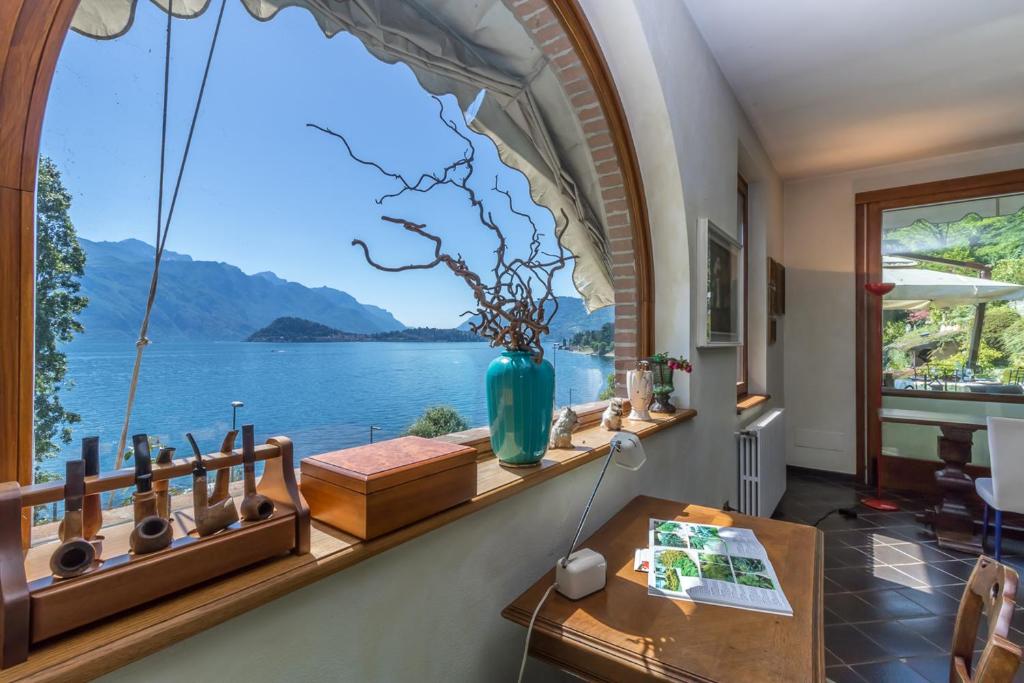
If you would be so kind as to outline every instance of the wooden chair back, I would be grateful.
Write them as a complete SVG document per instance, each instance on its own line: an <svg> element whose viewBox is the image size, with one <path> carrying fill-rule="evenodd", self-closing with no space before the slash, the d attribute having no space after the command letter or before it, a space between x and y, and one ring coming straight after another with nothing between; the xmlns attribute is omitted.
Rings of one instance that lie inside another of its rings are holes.
<svg viewBox="0 0 1024 683"><path fill-rule="evenodd" d="M977 562L962 596L954 629L950 675L950 683L1011 683L1021 663L1022 649L1008 639L1018 583L1018 574L1014 569L982 554ZM987 629L985 646L976 668L971 665L982 614L987 616Z"/></svg>

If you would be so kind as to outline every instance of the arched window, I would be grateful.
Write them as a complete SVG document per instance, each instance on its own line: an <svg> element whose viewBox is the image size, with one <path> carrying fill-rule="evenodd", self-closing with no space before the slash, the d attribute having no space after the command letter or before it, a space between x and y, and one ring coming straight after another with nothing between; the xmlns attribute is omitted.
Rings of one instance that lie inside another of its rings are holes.
<svg viewBox="0 0 1024 683"><path fill-rule="evenodd" d="M488 203L500 211L507 198L524 216L506 210L503 219L532 221L549 237L563 225L563 243L576 257L571 278L565 272L555 293L576 296L555 320L551 342L569 342L574 331L593 329L578 341L597 346L600 326L585 324L586 309L614 304L615 362L552 350L561 380L557 403L591 401L611 368L621 371L649 350L651 302L642 196L621 115L600 60L579 48L584 37L565 30L575 5L483 3L471 14L433 2L390 3L384 16L363 15L353 3L326 12L318 4L278 12L273 3L227 0L163 261L132 426L177 442L185 430L203 434L212 447L234 417L294 436L300 455L367 440L378 426L394 437L430 404L454 402L470 423L479 423L481 366L492 354L448 331L401 331L405 327L455 328L467 295L450 273L378 273L349 241L365 238L377 261L398 264L423 261L423 242L377 220L393 200L410 220L444 224L451 247L486 264L491 237L445 187L434 196L376 199L394 192L395 180L380 168L412 179L465 157L465 140L472 141L479 176L497 176ZM108 460L113 458L150 276L157 208L166 11L149 3L83 1L75 13L68 3L50 3L56 33L68 21L77 33L62 43L55 34L38 53L54 75L39 154L39 206L64 277L80 283L84 303L67 283L58 288L66 327L57 331L49 360L56 366L50 423L25 430L25 408L17 414L19 477L25 481L26 448L46 437L57 454L74 452L76 437L101 430ZM221 3L179 0L173 4L163 215L167 214ZM369 343L318 345L243 342L251 334L264 339L337 337L336 331ZM23 120L39 125L49 77L43 68ZM5 373L4 386L26 399L24 318L15 381ZM21 244L19 284L4 289L4 305L25 306L25 244ZM23 137L23 168L35 170L35 130ZM37 304L34 329L49 329L38 318L54 312ZM415 344L406 338L444 339ZM82 416L76 424L61 409ZM60 438L71 427L72 445Z"/></svg>

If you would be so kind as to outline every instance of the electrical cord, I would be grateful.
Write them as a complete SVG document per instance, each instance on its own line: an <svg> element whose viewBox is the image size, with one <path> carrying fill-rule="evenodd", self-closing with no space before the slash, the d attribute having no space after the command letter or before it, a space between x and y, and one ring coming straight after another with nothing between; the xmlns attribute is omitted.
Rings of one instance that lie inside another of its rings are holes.
<svg viewBox="0 0 1024 683"><path fill-rule="evenodd" d="M172 20L174 12L174 0L168 0L165 46L160 151L159 184L157 195L157 209L155 254L147 301L136 345L136 353L129 388L125 414L116 453L115 469L119 469L123 462L127 436L134 404L144 350L150 342L147 336L151 313L153 309L159 281L160 267L183 177L189 157L192 142L205 92L226 6L226 0L222 1L212 36L200 86L196 100L167 216L163 216L169 97ZM112 503L114 493L110 492L108 507Z"/></svg>
<svg viewBox="0 0 1024 683"><path fill-rule="evenodd" d="M583 531L590 510L602 481L615 454L622 451L622 444L616 436L612 443L592 493L585 508L575 535L568 551L562 560L561 566L565 569L574 551ZM529 642L535 620L541 608L553 589L557 588L557 582L547 589L538 603L532 615L527 629L525 645L517 682L521 683L528 655Z"/></svg>
<svg viewBox="0 0 1024 683"><path fill-rule="evenodd" d="M817 520L813 525L816 527L827 518L833 514L838 513L843 517L847 519L853 519L858 518L858 513L854 510L846 508L838 508L829 511Z"/></svg>
<svg viewBox="0 0 1024 683"><path fill-rule="evenodd" d="M541 608L549 596L552 590L556 588L557 584L552 584L545 592L536 607L532 615L527 629L523 654L517 679L517 683L521 683L522 681L526 663L528 656L528 651L531 634L537 617Z"/></svg>

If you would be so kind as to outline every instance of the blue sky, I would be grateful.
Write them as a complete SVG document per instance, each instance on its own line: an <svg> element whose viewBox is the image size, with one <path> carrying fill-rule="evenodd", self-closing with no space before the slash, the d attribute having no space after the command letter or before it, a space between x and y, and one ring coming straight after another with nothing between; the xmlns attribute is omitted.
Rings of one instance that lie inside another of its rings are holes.
<svg viewBox="0 0 1024 683"><path fill-rule="evenodd" d="M229 262L250 273L266 270L309 286L325 285L345 290L363 302L383 306L408 325L455 326L472 301L468 288L446 270L388 274L371 269L350 241L357 236L368 241L378 262L397 264L430 260L432 245L378 219L382 213L427 223L478 272L488 270L495 241L474 219L463 194L448 190L376 204L373 199L396 188L394 182L349 159L340 142L305 126L310 121L345 134L359 153L409 177L440 168L462 155L465 145L438 121L436 105L406 66L382 64L348 33L326 39L307 10L288 8L270 22L256 22L236 0L229 1L167 248L201 259ZM152 244L155 236L165 17L151 2L139 2L133 29L116 41L97 41L69 32L55 75L43 129L42 153L54 158L73 197L72 218L81 236L96 240L142 239ZM175 20L172 43L167 199L170 195L219 5L214 2L205 14L193 20ZM476 188L485 192L496 176L550 237L553 223L550 212L529 202L526 178L502 165L488 139L475 135L477 151ZM526 243L529 228L519 220L503 222L515 248ZM558 275L557 294L574 294L568 268ZM500 196L487 192L496 217L508 219ZM454 98L445 97L446 111L463 122Z"/></svg>

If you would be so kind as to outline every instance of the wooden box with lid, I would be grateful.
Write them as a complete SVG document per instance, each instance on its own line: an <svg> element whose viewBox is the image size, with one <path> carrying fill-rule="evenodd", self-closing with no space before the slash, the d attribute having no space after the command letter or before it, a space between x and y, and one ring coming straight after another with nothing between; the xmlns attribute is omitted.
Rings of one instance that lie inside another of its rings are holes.
<svg viewBox="0 0 1024 683"><path fill-rule="evenodd" d="M301 489L314 519L364 540L371 539L430 516L468 500L476 494L476 465L477 451L471 447L412 436L394 440L312 456L301 461Z"/></svg>

